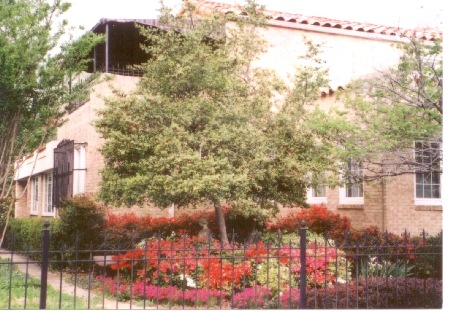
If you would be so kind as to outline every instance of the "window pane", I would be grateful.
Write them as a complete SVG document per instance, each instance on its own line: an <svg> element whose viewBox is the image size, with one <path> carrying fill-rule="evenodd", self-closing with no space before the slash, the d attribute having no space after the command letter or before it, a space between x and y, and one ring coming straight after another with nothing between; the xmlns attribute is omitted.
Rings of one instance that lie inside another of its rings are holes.
<svg viewBox="0 0 450 312"><path fill-rule="evenodd" d="M424 198L423 187L423 185L419 184L417 184L416 187L416 197L419 198Z"/></svg>
<svg viewBox="0 0 450 312"><path fill-rule="evenodd" d="M440 198L441 196L440 189L440 185L435 185L437 186L432 186L432 197L435 198Z"/></svg>
<svg viewBox="0 0 450 312"><path fill-rule="evenodd" d="M433 173L432 175L432 179L431 183L434 184L440 185L440 174L436 173Z"/></svg>
<svg viewBox="0 0 450 312"><path fill-rule="evenodd" d="M432 198L432 190L431 185L425 185L423 186L424 192L424 198Z"/></svg>

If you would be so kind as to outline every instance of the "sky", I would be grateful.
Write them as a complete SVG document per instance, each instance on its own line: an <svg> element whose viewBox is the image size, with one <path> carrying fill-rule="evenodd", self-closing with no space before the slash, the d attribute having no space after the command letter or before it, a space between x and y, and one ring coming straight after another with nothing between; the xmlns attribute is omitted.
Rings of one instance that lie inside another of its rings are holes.
<svg viewBox="0 0 450 312"><path fill-rule="evenodd" d="M323 0L319 1L303 0L259 0L258 3L265 5L268 10L302 14L302 15L324 17L360 22L366 22L376 24L405 28L435 27L443 29L443 0L380 0L376 1L360 0ZM72 7L65 16L72 26L83 26L85 30L89 30L102 18L157 18L161 0L67 0L72 2ZM176 10L181 7L182 0L164 0L165 4ZM211 0L217 2L234 4L237 0Z"/></svg>

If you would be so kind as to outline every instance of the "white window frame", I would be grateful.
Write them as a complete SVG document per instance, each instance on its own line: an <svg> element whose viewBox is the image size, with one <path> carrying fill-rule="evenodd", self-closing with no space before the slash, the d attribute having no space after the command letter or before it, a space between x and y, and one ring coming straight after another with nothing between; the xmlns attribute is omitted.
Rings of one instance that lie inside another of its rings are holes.
<svg viewBox="0 0 450 312"><path fill-rule="evenodd" d="M43 201L43 208L42 215L45 216L55 216L55 210L53 206L53 174L54 173L50 172L43 176L44 180Z"/></svg>
<svg viewBox="0 0 450 312"><path fill-rule="evenodd" d="M312 187L308 188L307 193L307 202L310 204L322 204L322 203L326 204L327 202L327 189L326 185L322 184L321 184L316 187L324 187L325 196L317 196L315 188Z"/></svg>
<svg viewBox="0 0 450 312"><path fill-rule="evenodd" d="M40 189L39 188L39 177L37 176L31 178L31 201L30 214L33 215L38 215L39 213L39 197L40 199L39 193Z"/></svg>
<svg viewBox="0 0 450 312"><path fill-rule="evenodd" d="M348 196L348 185L353 185L356 183L345 183L344 187L339 188L339 204L360 205L364 204L364 184L363 182L361 186L362 190L362 196ZM347 166L348 170L355 171L354 167L355 163L354 160L350 160L347 164ZM360 171L361 176L363 173L361 168L357 168L356 170Z"/></svg>
<svg viewBox="0 0 450 312"><path fill-rule="evenodd" d="M312 204L326 204L327 202L327 185L323 183L317 183L321 181L316 181L317 184L314 186L310 186L307 190L307 203ZM320 173L316 174L319 179L323 179L326 175L323 173ZM319 190L323 190L323 194L319 194L322 192L318 191ZM308 176L312 179L312 173Z"/></svg>
<svg viewBox="0 0 450 312"><path fill-rule="evenodd" d="M423 173L418 172L414 174L414 197L415 205L422 206L420 205L433 206L439 206L443 204L442 199L442 174L438 174L440 175L439 180L439 193L440 197L433 197L429 198L421 197L417 197L417 183L418 185L417 178L418 174L433 174L432 172L424 173ZM440 144L439 142L422 142L418 141L414 144L420 143L435 144L435 143ZM416 151L416 147L415 145L414 152L414 156L416 157L417 156ZM442 168L442 163L440 163L440 168ZM430 184L433 185L433 183Z"/></svg>
<svg viewBox="0 0 450 312"><path fill-rule="evenodd" d="M81 144L74 147L74 156L73 179L73 194L74 196L78 194L84 194L86 190L86 146Z"/></svg>

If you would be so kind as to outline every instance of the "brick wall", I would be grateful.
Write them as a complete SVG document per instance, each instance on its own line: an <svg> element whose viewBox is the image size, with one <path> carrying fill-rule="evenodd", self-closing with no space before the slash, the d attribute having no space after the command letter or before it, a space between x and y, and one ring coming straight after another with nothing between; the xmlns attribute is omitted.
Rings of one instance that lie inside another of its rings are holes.
<svg viewBox="0 0 450 312"><path fill-rule="evenodd" d="M102 75L99 82L94 88L90 94L90 100L82 106L69 115L64 125L58 129L57 140L60 141L64 139L68 139L73 140L77 143L82 143L87 142L86 151L86 165L87 169L86 178L86 190L93 193L98 192L101 175L100 173L104 166L103 158L99 150L104 141L96 131L92 123L93 121L98 119L97 111L104 107L105 98L113 96L113 90L117 89L125 93L129 92L135 88L139 78L133 77L114 75Z"/></svg>

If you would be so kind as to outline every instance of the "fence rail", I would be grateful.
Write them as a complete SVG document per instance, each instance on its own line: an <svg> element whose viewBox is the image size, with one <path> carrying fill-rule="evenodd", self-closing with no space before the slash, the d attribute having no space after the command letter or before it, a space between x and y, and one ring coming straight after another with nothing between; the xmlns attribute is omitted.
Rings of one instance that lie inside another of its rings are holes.
<svg viewBox="0 0 450 312"><path fill-rule="evenodd" d="M365 242L368 244L338 244L326 238L307 238L306 225L300 226L298 239L290 240L281 236L272 244L234 244L224 245L216 241L185 237L166 239L160 237L136 244L134 249L80 248L77 239L73 247L64 246L56 250L50 250L50 231L46 223L42 238L42 250L1 251L0 271L1 285L8 290L8 309L12 309L12 302L16 302L11 290L18 277L12 273L19 269L24 273L22 277L23 292L19 308L28 309L27 293L30 286L30 272L39 265L40 285L39 309L49 308L47 283L59 293L57 309L62 309L62 294L66 292L73 295L73 309L80 307L79 296L83 296L83 308L88 309L146 309L199 308L203 309L278 308L322 309L351 308L365 309L412 308L442 308L442 239L438 242L427 242L424 235L421 241L411 242L406 238L401 242ZM65 287L68 278L72 283Z"/></svg>

